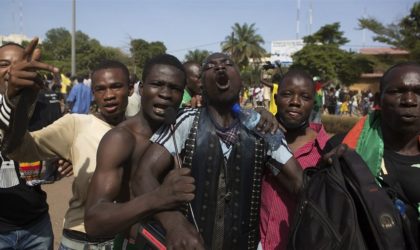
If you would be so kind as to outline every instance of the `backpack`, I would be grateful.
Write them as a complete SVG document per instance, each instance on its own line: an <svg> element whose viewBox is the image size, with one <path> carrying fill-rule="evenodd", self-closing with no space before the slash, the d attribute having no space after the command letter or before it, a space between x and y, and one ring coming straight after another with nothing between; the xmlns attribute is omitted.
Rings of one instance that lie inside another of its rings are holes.
<svg viewBox="0 0 420 250"><path fill-rule="evenodd" d="M348 250L353 249L357 250L370 249L386 250L417 249L408 226L404 224L407 220L403 220L405 214L400 215L399 211L385 189L381 188L376 182L374 177L363 160L355 151L348 150L339 158L334 157L332 165L304 169L303 188L299 198L297 209L291 227L288 249L297 250L343 249Z"/></svg>

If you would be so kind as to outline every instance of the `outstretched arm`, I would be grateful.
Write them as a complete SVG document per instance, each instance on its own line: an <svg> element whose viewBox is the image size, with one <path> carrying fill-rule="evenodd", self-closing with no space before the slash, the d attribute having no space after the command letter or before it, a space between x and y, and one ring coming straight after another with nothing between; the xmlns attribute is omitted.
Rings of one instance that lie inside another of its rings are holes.
<svg viewBox="0 0 420 250"><path fill-rule="evenodd" d="M134 196L138 196L151 191L159 186L159 181L157 180L165 174L174 164L173 157L165 148L158 144L152 144L142 158L138 167L131 181L131 186ZM160 222L167 232L166 238L167 249L204 249L201 237L191 223L178 211L167 211L159 213L155 216Z"/></svg>
<svg viewBox="0 0 420 250"><path fill-rule="evenodd" d="M1 104L0 127L4 136L2 136L1 146L1 150L6 153L12 151L20 143L22 138L25 133L29 120L31 107L34 103L36 99L38 89L43 87L42 83L39 79L37 71L40 70L46 70L52 72L57 73L58 69L50 65L38 61L40 57L40 50L35 48L39 39L35 38L31 42L25 49L22 58L17 58L17 62L9 66L7 70L1 75L0 84L7 89Z"/></svg>
<svg viewBox="0 0 420 250"><path fill-rule="evenodd" d="M180 204L193 198L192 192L194 191L193 178L188 176L190 170L184 169L181 171L174 171L168 174L161 186L158 185L144 193L128 201L124 200L120 202L118 200L123 191L128 196L129 175L131 174L130 168L126 165L130 162L136 142L135 138L123 128L115 128L106 134L99 145L97 159L97 167L94 174L89 188L88 197L85 209L85 221L86 229L88 234L96 237L111 237L128 228L137 222L142 218L158 211L164 210ZM148 138L144 138L143 143L149 144Z"/></svg>
<svg viewBox="0 0 420 250"><path fill-rule="evenodd" d="M273 83L270 82L263 79L260 79L260 82L264 85L271 88L272 90L273 86Z"/></svg>

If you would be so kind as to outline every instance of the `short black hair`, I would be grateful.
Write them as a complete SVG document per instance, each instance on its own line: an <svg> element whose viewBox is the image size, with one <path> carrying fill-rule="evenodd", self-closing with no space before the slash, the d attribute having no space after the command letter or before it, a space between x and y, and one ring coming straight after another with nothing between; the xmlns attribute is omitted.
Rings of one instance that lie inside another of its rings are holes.
<svg viewBox="0 0 420 250"><path fill-rule="evenodd" d="M392 71L397 68L408 66L412 66L419 67L420 69L420 65L418 62L412 61L406 61L408 62L404 62L398 63L392 66L389 69L388 68L380 79L379 90L380 90L380 94L382 94L386 84L387 84L387 78Z"/></svg>
<svg viewBox="0 0 420 250"><path fill-rule="evenodd" d="M127 66L119 61L115 60L105 60L103 61L102 61L95 66L92 71L92 79L93 77L93 76L97 71L105 69L111 69L115 68L117 69L121 69L126 77L127 83L128 84L129 84L130 76Z"/></svg>
<svg viewBox="0 0 420 250"><path fill-rule="evenodd" d="M184 85L186 81L186 73L183 65L175 56L168 54L162 54L152 58L146 62L143 68L142 81L144 83L146 79L154 65L167 65L172 66L180 70L184 75Z"/></svg>
<svg viewBox="0 0 420 250"><path fill-rule="evenodd" d="M14 42L8 42L4 43L4 44L0 46L0 49L7 46L15 46L19 47L23 49L25 49L22 45Z"/></svg>
<svg viewBox="0 0 420 250"><path fill-rule="evenodd" d="M311 75L306 71L300 68L292 68L294 69L290 69L286 74L284 74L280 81L279 86L284 82L287 78L300 77L307 80L311 83L313 87L313 91L316 92L315 88L315 84Z"/></svg>

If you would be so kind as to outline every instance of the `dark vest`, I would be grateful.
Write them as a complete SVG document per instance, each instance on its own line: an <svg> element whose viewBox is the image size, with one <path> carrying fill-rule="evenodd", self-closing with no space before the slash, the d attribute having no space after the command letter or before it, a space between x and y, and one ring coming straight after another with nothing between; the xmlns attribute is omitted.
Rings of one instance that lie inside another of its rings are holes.
<svg viewBox="0 0 420 250"><path fill-rule="evenodd" d="M196 118L185 147L184 154L184 164L191 167L196 186L195 198L192 203L194 213L200 232L204 239L206 249L256 249L259 241L259 210L262 172L265 160L265 152L263 141L250 134L243 126L239 130L239 140L233 147L226 164L215 126L209 116L207 109L203 108Z"/></svg>

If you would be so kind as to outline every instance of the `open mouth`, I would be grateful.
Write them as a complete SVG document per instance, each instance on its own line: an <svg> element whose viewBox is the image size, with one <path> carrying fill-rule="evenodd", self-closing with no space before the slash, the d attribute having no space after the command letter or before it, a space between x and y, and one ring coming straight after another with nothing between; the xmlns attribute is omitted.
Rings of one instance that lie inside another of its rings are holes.
<svg viewBox="0 0 420 250"><path fill-rule="evenodd" d="M153 106L153 112L158 115L160 116L164 116L165 112L165 110L169 107L168 105L160 104L156 104L154 105Z"/></svg>
<svg viewBox="0 0 420 250"><path fill-rule="evenodd" d="M118 104L116 103L108 103L104 105L103 108L103 110L104 108L106 112L111 113L115 112L118 108Z"/></svg>
<svg viewBox="0 0 420 250"><path fill-rule="evenodd" d="M228 76L226 72L226 71L221 70L216 73L215 81L216 79L216 86L217 86L219 90L227 90L230 86L230 81Z"/></svg>

